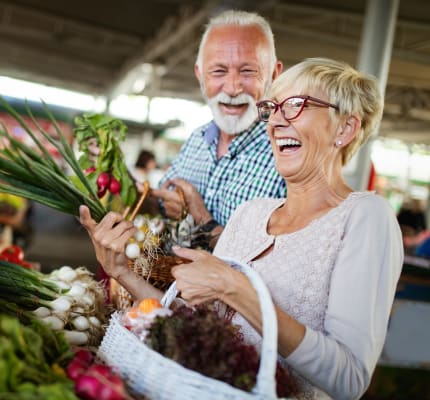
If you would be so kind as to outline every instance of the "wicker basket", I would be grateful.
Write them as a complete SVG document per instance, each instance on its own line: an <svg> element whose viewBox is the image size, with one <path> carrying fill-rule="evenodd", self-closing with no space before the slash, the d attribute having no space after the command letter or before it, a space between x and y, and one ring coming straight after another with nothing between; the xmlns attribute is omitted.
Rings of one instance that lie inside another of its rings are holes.
<svg viewBox="0 0 430 400"><path fill-rule="evenodd" d="M189 262L189 260L173 255L167 255L157 254L146 257L142 257L137 260L128 260L128 267L144 278L155 287L163 291L165 290L173 283L174 279L171 273L171 268L177 265ZM117 283L114 279L110 279L110 300L117 310L123 310L131 306L134 303L132 297L126 289Z"/></svg>
<svg viewBox="0 0 430 400"><path fill-rule="evenodd" d="M246 392L222 382L185 368L172 360L167 358L156 352L140 341L136 336L121 325L119 313L115 313L111 318L110 324L98 351L98 360L115 367L126 381L129 388L135 394L148 397L153 400L200 400L204 399L221 400L276 399L276 389L275 374L277 359L277 322L274 307L268 290L257 273L245 264L229 259L224 259L231 265L245 273L252 283L258 294L263 317L263 335L260 364L255 387L252 392ZM176 286L172 284L161 302L168 307L177 295Z"/></svg>

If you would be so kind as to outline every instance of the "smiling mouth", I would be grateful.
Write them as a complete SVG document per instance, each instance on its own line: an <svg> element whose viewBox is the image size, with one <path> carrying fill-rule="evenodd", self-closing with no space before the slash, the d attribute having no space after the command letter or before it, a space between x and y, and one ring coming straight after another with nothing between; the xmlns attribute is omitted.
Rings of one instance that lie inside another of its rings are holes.
<svg viewBox="0 0 430 400"><path fill-rule="evenodd" d="M295 139L289 138L287 139L275 139L275 142L278 147L280 152L287 152L293 150L295 150L301 147L301 142Z"/></svg>
<svg viewBox="0 0 430 400"><path fill-rule="evenodd" d="M219 105L224 108L228 110L239 110L243 108L248 106L248 103L236 104L224 103L220 102Z"/></svg>

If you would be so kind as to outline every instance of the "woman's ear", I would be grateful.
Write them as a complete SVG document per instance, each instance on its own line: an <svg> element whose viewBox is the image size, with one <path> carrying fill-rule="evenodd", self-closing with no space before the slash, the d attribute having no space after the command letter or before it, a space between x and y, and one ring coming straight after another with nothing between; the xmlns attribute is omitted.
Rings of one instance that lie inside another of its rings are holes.
<svg viewBox="0 0 430 400"><path fill-rule="evenodd" d="M361 118L355 115L351 115L344 120L340 125L337 132L335 139L335 143L337 147L339 147L347 145L355 138L361 127Z"/></svg>

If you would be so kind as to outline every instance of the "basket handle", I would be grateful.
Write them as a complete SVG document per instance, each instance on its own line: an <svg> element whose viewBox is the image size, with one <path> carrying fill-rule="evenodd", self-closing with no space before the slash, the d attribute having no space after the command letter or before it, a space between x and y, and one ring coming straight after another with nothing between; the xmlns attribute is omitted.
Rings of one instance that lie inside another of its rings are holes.
<svg viewBox="0 0 430 400"><path fill-rule="evenodd" d="M277 347L278 333L276 312L268 289L259 274L246 264L230 258L221 257L221 259L229 264L234 268L244 273L248 278L255 289L259 298L261 314L262 314L262 341L259 370L258 371L256 385L252 391L266 399L276 399L276 384L275 375L277 360ZM165 307L169 307L176 297L178 293L176 286L176 282L173 282L166 292L161 300L161 304Z"/></svg>

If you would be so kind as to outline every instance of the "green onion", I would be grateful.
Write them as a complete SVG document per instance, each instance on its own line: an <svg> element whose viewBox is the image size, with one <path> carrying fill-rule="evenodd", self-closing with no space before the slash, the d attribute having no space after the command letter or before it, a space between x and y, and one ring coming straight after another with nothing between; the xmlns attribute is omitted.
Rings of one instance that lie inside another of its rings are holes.
<svg viewBox="0 0 430 400"><path fill-rule="evenodd" d="M79 216L79 206L83 204L88 206L94 219L99 222L107 212L106 208L100 201L94 188L82 170L72 148L67 141L45 103L46 114L54 126L59 137L59 143L40 126L27 104L26 109L30 118L37 128L40 134L56 148L75 175L76 183L71 180L61 169L53 158L16 110L11 106L0 96L0 103L6 110L20 125L26 131L33 141L34 146L29 146L13 137L0 122L0 138L4 137L9 143L9 147L0 150L0 191L30 199L62 212Z"/></svg>

